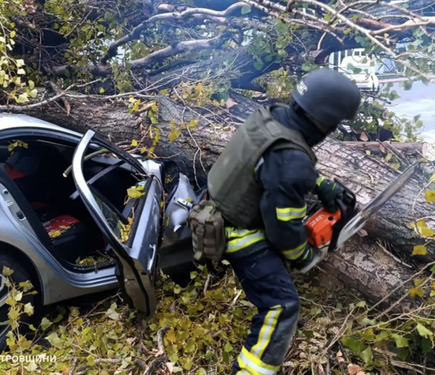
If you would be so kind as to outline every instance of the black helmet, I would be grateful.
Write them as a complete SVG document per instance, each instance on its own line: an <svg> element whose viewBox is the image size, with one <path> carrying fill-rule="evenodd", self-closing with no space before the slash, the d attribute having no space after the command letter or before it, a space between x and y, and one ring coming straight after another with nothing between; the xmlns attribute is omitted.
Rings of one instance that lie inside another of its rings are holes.
<svg viewBox="0 0 435 375"><path fill-rule="evenodd" d="M304 110L306 114L325 135L335 130L341 121L346 119L350 120L355 117L359 108L361 97L358 87L348 78L342 74L336 71L323 68L311 72L302 78L293 93L293 100Z"/></svg>

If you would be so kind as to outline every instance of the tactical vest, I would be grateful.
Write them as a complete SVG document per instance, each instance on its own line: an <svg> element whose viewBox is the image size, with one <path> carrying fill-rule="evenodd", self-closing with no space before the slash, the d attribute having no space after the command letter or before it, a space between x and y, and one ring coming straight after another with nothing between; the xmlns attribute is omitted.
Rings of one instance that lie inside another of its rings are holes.
<svg viewBox="0 0 435 375"><path fill-rule="evenodd" d="M272 109L277 106L286 107L282 105L275 105L259 109L249 116L244 125L240 126L231 138L228 144L209 172L208 179L208 187L210 196L222 213L224 218L237 227L245 229L258 229L264 227L260 209L261 189L255 179L255 169L257 164L265 151L271 147L275 150L282 149L297 149L305 152L314 164L317 162L316 156L298 131L285 127L274 119L271 114Z"/></svg>

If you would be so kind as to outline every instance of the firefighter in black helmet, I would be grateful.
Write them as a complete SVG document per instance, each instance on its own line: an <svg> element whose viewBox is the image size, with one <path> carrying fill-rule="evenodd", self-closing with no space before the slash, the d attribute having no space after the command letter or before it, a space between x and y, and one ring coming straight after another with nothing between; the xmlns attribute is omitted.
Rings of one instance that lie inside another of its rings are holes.
<svg viewBox="0 0 435 375"><path fill-rule="evenodd" d="M277 372L283 361L296 328L300 306L297 292L283 262L289 262L295 268L305 268L313 259L313 250L307 242L307 234L302 221L306 215L307 208L304 197L308 192L316 192L326 209L336 211L335 200L343 192L332 182L319 176L315 169L316 157L311 148L325 139L331 132L335 131L342 120L354 118L360 105L360 93L356 85L340 73L325 68L307 74L297 86L290 106L274 105L256 110L235 133L226 148L210 171L208 181L210 197L220 209L228 224L226 228L227 246L225 257L229 260L243 287L247 297L258 309L258 313L253 319L250 333L234 366L233 375L260 374L271 375Z"/></svg>

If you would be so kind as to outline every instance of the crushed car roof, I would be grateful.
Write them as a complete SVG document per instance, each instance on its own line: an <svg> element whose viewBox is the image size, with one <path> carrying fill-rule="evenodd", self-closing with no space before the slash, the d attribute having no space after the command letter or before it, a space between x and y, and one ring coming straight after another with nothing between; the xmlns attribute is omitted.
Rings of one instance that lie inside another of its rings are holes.
<svg viewBox="0 0 435 375"><path fill-rule="evenodd" d="M73 131L62 127L27 115L21 114L0 113L0 131L7 130L19 127L33 127L41 129L51 130L56 131L60 131L74 135L79 135L79 133Z"/></svg>

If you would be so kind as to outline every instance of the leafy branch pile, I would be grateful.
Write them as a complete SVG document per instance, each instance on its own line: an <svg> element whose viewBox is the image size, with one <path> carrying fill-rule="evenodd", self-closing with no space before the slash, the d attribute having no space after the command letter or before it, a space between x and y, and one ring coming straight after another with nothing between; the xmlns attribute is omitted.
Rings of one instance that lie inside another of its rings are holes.
<svg viewBox="0 0 435 375"><path fill-rule="evenodd" d="M296 77L317 67L327 65L328 54L354 48L363 48L367 54L380 60L387 59L398 68L398 74L410 80L401 83L409 90L413 81L421 79L427 84L433 77L434 29L433 4L422 8L416 0L407 5L397 5L384 1L341 1L328 4L313 0L290 1L287 8L283 2L247 0L227 2L227 9L204 0L153 2L121 1L105 2L94 0L89 3L73 0L48 0L42 3L32 0L5 0L0 3L0 77L2 110L28 111L45 106L53 101L62 102L69 118L71 107L70 102L78 98L73 89L107 100L121 99L132 114L147 111L153 133L158 135L157 116L151 103L166 97L182 103L186 107L207 107L214 111L228 109L224 104L235 90L244 93L266 93L268 98L288 99ZM419 117L413 120L398 118L393 112L382 118L386 103L397 98L397 93L388 88L384 93L368 95L358 120L352 125L358 130L374 131L382 127L392 130L396 138L416 140L422 127ZM178 129L171 132L170 139L177 139L179 133ZM155 148L154 143L147 152L152 155ZM25 104L32 99L31 106L14 104ZM48 98L44 83L49 87Z"/></svg>
<svg viewBox="0 0 435 375"><path fill-rule="evenodd" d="M10 292L8 303L11 307L8 320L14 329L8 336L9 355L56 355L56 362L32 362L23 364L8 362L0 363L0 369L7 375L48 373L53 374L117 374L121 375L146 373L215 374L228 374L248 332L255 309L246 299L230 268L225 271L225 260L219 270L221 277L213 276L202 266L191 274L191 283L183 289L160 274L157 287L159 305L155 317L146 323L123 303L119 295L107 298L91 307L59 307L43 320L38 329L32 326L33 338L25 338L19 334L20 319L35 312L33 306L21 302L26 293L34 293L29 282L14 286L8 281ZM377 306L370 306L339 286L325 293L325 288L299 278L295 280L301 295L302 308L299 326L281 373L302 374L306 373L325 374L331 371L336 375L401 373L408 368L418 373L424 368L435 371L434 344L435 312L435 297L425 298L417 309L399 313L393 306L382 310ZM417 282L435 287L434 266L430 277ZM13 271L5 268L3 274L9 277Z"/></svg>

